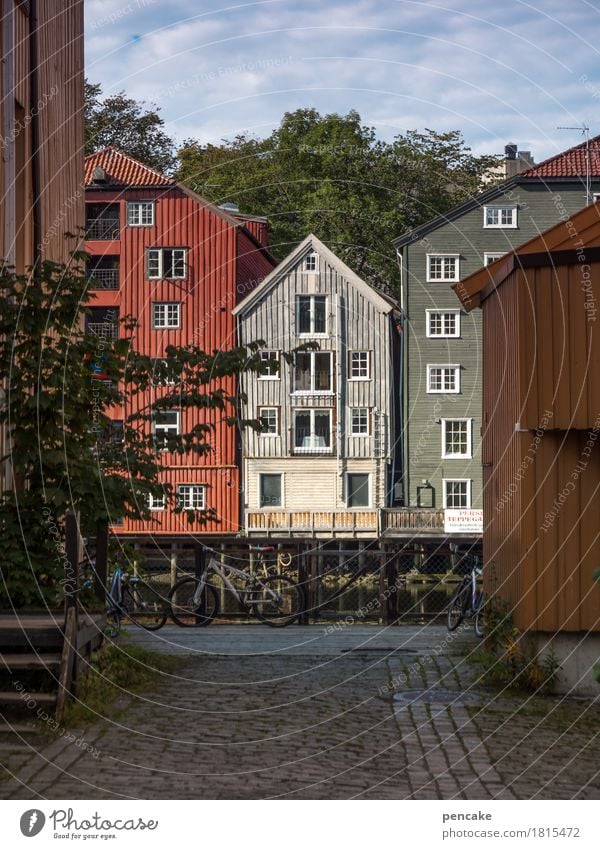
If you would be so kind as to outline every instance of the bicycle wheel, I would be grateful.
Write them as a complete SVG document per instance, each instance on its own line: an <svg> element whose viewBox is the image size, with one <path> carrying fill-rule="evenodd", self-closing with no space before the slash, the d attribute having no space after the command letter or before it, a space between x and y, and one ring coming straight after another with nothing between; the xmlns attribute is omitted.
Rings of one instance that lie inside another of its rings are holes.
<svg viewBox="0 0 600 849"><path fill-rule="evenodd" d="M456 591L449 604L447 612L447 627L450 632L455 631L463 621L468 604L469 592L469 588L466 584L462 583Z"/></svg>
<svg viewBox="0 0 600 849"><path fill-rule="evenodd" d="M474 608L475 612L474 621L474 629L475 635L479 638L483 638L485 625L485 606L482 592L477 592L475 599Z"/></svg>
<svg viewBox="0 0 600 849"><path fill-rule="evenodd" d="M121 625L121 616L119 612L116 608L107 610L106 623L104 629L104 634L108 637L112 639L117 637L120 631Z"/></svg>
<svg viewBox="0 0 600 849"><path fill-rule="evenodd" d="M169 595L171 615L176 624L185 627L200 627L207 626L219 614L219 596L216 588L209 583L205 584L200 599L196 598L198 582L194 577L186 577L177 582L170 591Z"/></svg>
<svg viewBox="0 0 600 849"><path fill-rule="evenodd" d="M250 610L255 613L259 620L272 627L284 627L294 622L304 608L302 588L289 578L282 575L275 575L262 580L250 593Z"/></svg>
<svg viewBox="0 0 600 849"><path fill-rule="evenodd" d="M164 625L167 619L167 600L145 582L140 580L133 583L128 583L123 589L123 611L133 623L150 631L158 630Z"/></svg>

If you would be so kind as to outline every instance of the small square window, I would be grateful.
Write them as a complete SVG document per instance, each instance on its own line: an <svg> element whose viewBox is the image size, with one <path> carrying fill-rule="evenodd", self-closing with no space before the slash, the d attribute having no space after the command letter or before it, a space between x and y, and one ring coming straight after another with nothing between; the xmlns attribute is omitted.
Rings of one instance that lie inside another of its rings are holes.
<svg viewBox="0 0 600 849"><path fill-rule="evenodd" d="M277 407L260 407L258 411L258 417L263 427L260 435L267 436L279 434L278 409Z"/></svg>
<svg viewBox="0 0 600 849"><path fill-rule="evenodd" d="M206 489L205 485L188 484L177 486L178 503L179 507L185 510L204 510L206 505L205 491Z"/></svg>
<svg viewBox="0 0 600 849"><path fill-rule="evenodd" d="M472 423L472 419L442 419L442 459L465 458L471 458L471 443Z"/></svg>
<svg viewBox="0 0 600 849"><path fill-rule="evenodd" d="M517 206L485 206L483 210L484 223L484 227L490 229L508 229L517 227Z"/></svg>
<svg viewBox="0 0 600 849"><path fill-rule="evenodd" d="M486 252L484 255L484 266L487 266L504 256L505 254L500 252L496 252L490 253Z"/></svg>
<svg viewBox="0 0 600 849"><path fill-rule="evenodd" d="M304 264L304 271L313 273L318 272L318 256L315 252L311 252L305 257Z"/></svg>
<svg viewBox="0 0 600 849"><path fill-rule="evenodd" d="M127 220L129 226L154 226L154 201L133 201L127 203Z"/></svg>
<svg viewBox="0 0 600 849"><path fill-rule="evenodd" d="M455 338L460 336L460 310L454 310L440 311L434 310L426 310L426 335L430 338Z"/></svg>
<svg viewBox="0 0 600 849"><path fill-rule="evenodd" d="M347 506L350 508L367 507L370 505L369 482L369 475L361 473L348 473L346 477L347 485Z"/></svg>
<svg viewBox="0 0 600 849"><path fill-rule="evenodd" d="M471 480L457 480L443 479L444 508L449 509L469 509L471 506Z"/></svg>
<svg viewBox="0 0 600 849"><path fill-rule="evenodd" d="M163 303L153 303L153 326L155 329L168 328L179 328L180 324L180 312L181 304L177 302L167 302Z"/></svg>
<svg viewBox="0 0 600 849"><path fill-rule="evenodd" d="M459 255L447 255L436 254L427 256L427 282L457 282L459 279Z"/></svg>
<svg viewBox="0 0 600 849"><path fill-rule="evenodd" d="M166 499L165 495L159 496L155 496L149 493L148 498L148 506L151 511L164 511L166 506Z"/></svg>
<svg viewBox="0 0 600 849"><path fill-rule="evenodd" d="M283 503L283 499L282 474L261 474L259 477L259 503L261 508L266 508L281 507Z"/></svg>
<svg viewBox="0 0 600 849"><path fill-rule="evenodd" d="M351 435L356 436L369 435L369 408L351 408Z"/></svg>
<svg viewBox="0 0 600 849"><path fill-rule="evenodd" d="M350 380L366 380L370 379L370 352L366 351L350 351Z"/></svg>
<svg viewBox="0 0 600 849"><path fill-rule="evenodd" d="M258 375L258 379L265 380L278 380L280 376L279 361L279 351L271 350L260 351L260 360L265 366L264 371Z"/></svg>
<svg viewBox="0 0 600 849"><path fill-rule="evenodd" d="M460 391L460 366L456 365L427 365L427 393L439 393L458 394Z"/></svg>

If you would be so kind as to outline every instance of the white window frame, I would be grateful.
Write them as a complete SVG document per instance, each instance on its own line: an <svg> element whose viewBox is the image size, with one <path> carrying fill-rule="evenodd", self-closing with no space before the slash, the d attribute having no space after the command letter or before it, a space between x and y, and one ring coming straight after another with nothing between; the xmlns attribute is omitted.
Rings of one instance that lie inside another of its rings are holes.
<svg viewBox="0 0 600 849"><path fill-rule="evenodd" d="M153 434L162 433L171 434L175 436L181 435L181 411L177 409L162 409L155 411L163 414L170 413L176 413L176 421L175 425L170 424L168 425L156 422L155 417L155 413L153 414L152 427ZM162 446L157 449L164 452L169 450L168 446L162 447Z"/></svg>
<svg viewBox="0 0 600 849"><path fill-rule="evenodd" d="M345 499L346 509L351 510L363 510L370 509L372 505L372 477L371 473L359 471L354 471L345 473ZM368 501L367 505L351 507L349 504L349 498L350 494L349 489L349 477L352 475L362 475L367 477L368 481Z"/></svg>
<svg viewBox="0 0 600 849"><path fill-rule="evenodd" d="M319 256L316 252L312 251L304 257L303 266L303 271L306 273L315 274L319 272ZM309 261L314 261L314 268L309 268Z"/></svg>
<svg viewBox="0 0 600 849"><path fill-rule="evenodd" d="M488 205L483 207L483 225L484 229L517 229L518 225L518 209L517 205L511 204L507 205L499 204ZM499 219L498 223L488 223L488 211L498 211L499 215ZM510 223L502 223L502 212L510 210L512 214Z"/></svg>
<svg viewBox="0 0 600 849"><path fill-rule="evenodd" d="M186 279L188 275L187 248L174 247L162 248L146 248L146 275L149 280L175 280ZM165 276L164 271L164 251L179 252L183 254L183 262L184 266L183 273L179 275L175 275ZM150 267L151 255L157 255L152 257L152 260L157 260L158 273L154 274L150 274Z"/></svg>
<svg viewBox="0 0 600 849"><path fill-rule="evenodd" d="M599 199L600 201L600 192L594 192L592 196L592 202L594 203L598 202Z"/></svg>
<svg viewBox="0 0 600 849"><path fill-rule="evenodd" d="M173 386L177 384L176 376L168 376L163 380L158 380L156 376L155 369L156 364L161 362L165 368L168 362L165 358L155 357L153 360L152 385L155 387L168 386Z"/></svg>
<svg viewBox="0 0 600 849"><path fill-rule="evenodd" d="M257 418L261 420L266 410L275 412L275 425L276 429L275 432L268 432L264 430L260 432L260 437L272 437L280 435L280 412L279 407L271 405L260 405L258 408L258 414Z"/></svg>
<svg viewBox="0 0 600 849"><path fill-rule="evenodd" d="M426 265L426 281L435 283L442 282L459 282L460 278L460 254L449 254L436 253L432 254L427 254ZM445 268L443 267L444 276L432 276L431 261L434 259L449 260L453 260L454 264L454 269L451 277L445 273Z"/></svg>
<svg viewBox="0 0 600 849"><path fill-rule="evenodd" d="M147 227L154 226L155 222L155 202L150 200L127 201L127 225L131 227ZM151 212L149 221L144 221L144 210L150 208ZM135 211L136 215L132 215ZM138 220L133 220L135 218Z"/></svg>
<svg viewBox="0 0 600 849"><path fill-rule="evenodd" d="M269 360L274 360L279 363L280 361L280 354L279 350L260 350L260 358L263 363ZM280 380L280 374L281 366L275 374L267 374L263 373L258 375L258 380ZM275 355L274 357L269 355Z"/></svg>
<svg viewBox="0 0 600 849"><path fill-rule="evenodd" d="M349 351L349 381L367 381L371 380L371 351L362 349L358 350L353 350ZM366 354L367 358L367 376L353 376L353 354Z"/></svg>
<svg viewBox="0 0 600 849"><path fill-rule="evenodd" d="M292 452L295 454L313 454L317 453L324 454L333 454L333 408L329 407L294 407L292 410ZM315 436L314 418L316 413L328 413L330 425L329 430L329 446L316 448L314 447L296 447L296 420L297 414L304 414L309 413L311 417L311 436Z"/></svg>
<svg viewBox="0 0 600 849"><path fill-rule="evenodd" d="M159 302L152 302L152 325L153 329L177 329L181 327L181 302L157 301ZM177 324L172 324L166 323L169 311L168 307L177 306ZM164 311L163 323L157 323L157 310L162 307Z"/></svg>
<svg viewBox="0 0 600 849"><path fill-rule="evenodd" d="M370 409L367 407L352 407L350 410L350 435L354 437L367 437L371 435L371 420ZM367 431L356 431L355 428L354 413L362 413L363 410L366 416L366 421Z"/></svg>
<svg viewBox="0 0 600 849"><path fill-rule="evenodd" d="M276 471L272 472L263 472L258 474L258 488L257 492L258 498L258 505L260 510L282 509L285 504L284 481L284 474ZM262 478L266 476L279 476L280 480L280 505L261 505L262 495Z"/></svg>
<svg viewBox="0 0 600 849"><path fill-rule="evenodd" d="M166 497L167 496L163 495L158 498L149 493L148 498L148 504L150 511L156 512L160 512L166 510Z"/></svg>
<svg viewBox="0 0 600 849"><path fill-rule="evenodd" d="M328 336L328 299L326 295L321 294L297 293L295 303L296 311L296 329L298 337L307 338L324 338ZM301 331L299 326L300 322L300 315L299 304L301 298L309 298L311 303L310 314L310 331ZM324 301L325 323L325 330L322 332L317 332L314 330L315 322L315 316L314 303L317 298Z"/></svg>
<svg viewBox="0 0 600 849"><path fill-rule="evenodd" d="M184 510L192 510L197 512L206 510L206 490L207 488L205 484L191 483L177 484L177 503L180 508ZM202 493L202 506L186 506L181 502L186 499L181 490L189 490L191 496L191 491L196 489Z"/></svg>
<svg viewBox="0 0 600 849"><path fill-rule="evenodd" d="M333 395L334 375L333 352L317 350L318 351L307 351L297 352L310 356L310 364L311 387L315 386L315 382L316 373L315 369L316 355L329 355L330 388L326 390L316 389L312 388L308 390L302 389L297 389L295 384L296 378L296 363L294 357L293 370L293 393L299 395Z"/></svg>
<svg viewBox="0 0 600 849"><path fill-rule="evenodd" d="M435 364L427 364L427 394L460 394L460 364ZM431 389L431 369L453 369L455 372L455 389Z"/></svg>
<svg viewBox="0 0 600 849"><path fill-rule="evenodd" d="M498 259L504 256L506 252L502 253L503 252L484 252L484 267L486 267Z"/></svg>
<svg viewBox="0 0 600 849"><path fill-rule="evenodd" d="M442 478L443 500L443 509L471 509L472 501L472 479L454 478ZM467 499L467 503L465 506L457 507L453 506L449 507L447 503L447 483L466 483L467 485L466 495Z"/></svg>
<svg viewBox="0 0 600 849"><path fill-rule="evenodd" d="M451 417L453 418L442 418L441 422L442 426L441 437L441 459L472 459L472 440L473 418ZM465 453L448 453L446 449L446 442L447 426L449 422L460 422L466 424L466 428L467 444Z"/></svg>
<svg viewBox="0 0 600 849"><path fill-rule="evenodd" d="M426 337L434 339L453 338L460 338L461 325L460 316L461 314L460 309L426 309ZM433 333L431 329L431 319L433 315L438 315L442 316L442 326L444 323L444 316L452 315L455 319L455 332L451 333Z"/></svg>

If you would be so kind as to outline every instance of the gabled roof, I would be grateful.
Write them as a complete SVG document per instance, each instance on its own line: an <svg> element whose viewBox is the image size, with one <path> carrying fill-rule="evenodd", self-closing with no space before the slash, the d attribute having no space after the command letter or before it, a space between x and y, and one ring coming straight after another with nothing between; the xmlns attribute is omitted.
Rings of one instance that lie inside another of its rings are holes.
<svg viewBox="0 0 600 849"><path fill-rule="evenodd" d="M246 312L258 301L274 288L285 275L309 252L313 250L322 257L378 308L382 313L389 313L399 308L396 302L391 298L377 291L364 281L311 232L240 304L231 311L235 315L240 315Z"/></svg>
<svg viewBox="0 0 600 849"><path fill-rule="evenodd" d="M583 142L538 164L518 175L523 179L540 178L578 178L585 179L586 173L586 142ZM596 178L600 177L600 135L589 140L589 171L591 176Z"/></svg>
<svg viewBox="0 0 600 849"><path fill-rule="evenodd" d="M520 263L520 259L538 257L543 261L547 258L546 264L561 264L566 261L578 263L591 260L589 254L592 247L600 246L600 202L585 207L569 219L562 221L500 258L452 286L464 307L468 312L480 306L482 301L494 290L499 287Z"/></svg>
<svg viewBox="0 0 600 849"><path fill-rule="evenodd" d="M175 181L152 168L138 161L113 147L108 147L89 155L85 159L85 182L86 188L95 185L93 174L95 168L100 167L107 175L107 185L140 187L167 186L175 185Z"/></svg>

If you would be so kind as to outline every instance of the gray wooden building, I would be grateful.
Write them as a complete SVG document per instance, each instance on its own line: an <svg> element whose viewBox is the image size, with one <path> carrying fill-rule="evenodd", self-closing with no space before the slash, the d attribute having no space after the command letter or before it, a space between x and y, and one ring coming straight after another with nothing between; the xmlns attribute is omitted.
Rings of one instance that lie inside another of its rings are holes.
<svg viewBox="0 0 600 849"><path fill-rule="evenodd" d="M403 330L402 398L403 434L401 499L405 507L453 509L482 508L481 434L487 423L482 420L482 329L479 311L465 312L451 287L480 268L584 207L600 192L600 136L585 143L540 163L395 240L401 271Z"/></svg>
<svg viewBox="0 0 600 849"><path fill-rule="evenodd" d="M261 355L272 365L264 375L245 375L240 389L248 396L243 415L263 421L263 432L247 429L243 436L242 462L243 466L245 531L250 534L332 538L337 537L376 538L381 508L389 506L394 487L397 464L399 314L396 304L363 281L312 234L308 236L233 312L238 318L240 344L261 340L267 344ZM310 341L316 348L295 353L292 362L283 357Z"/></svg>

